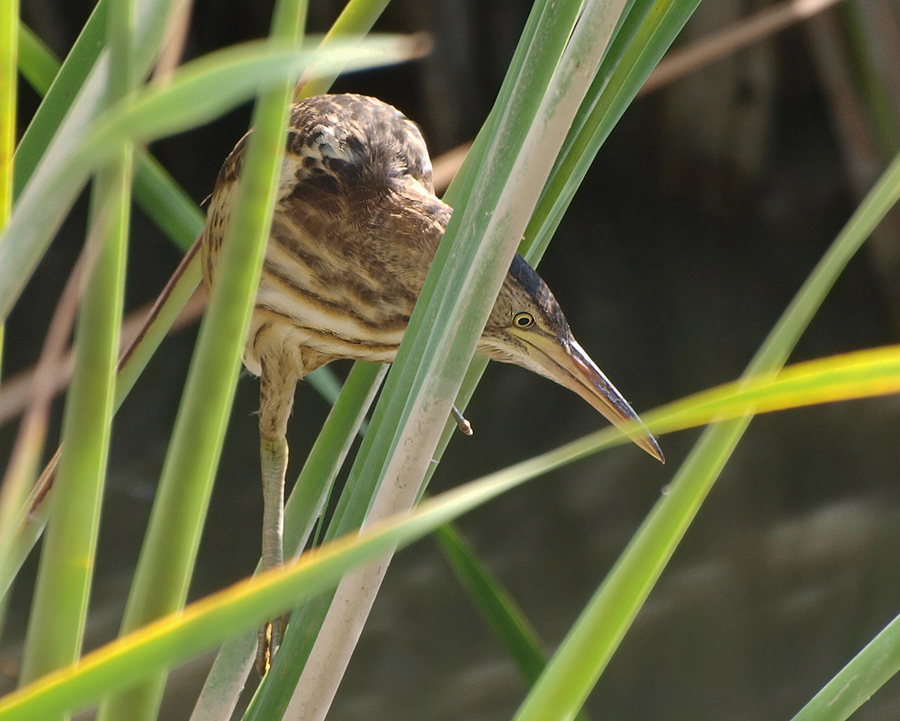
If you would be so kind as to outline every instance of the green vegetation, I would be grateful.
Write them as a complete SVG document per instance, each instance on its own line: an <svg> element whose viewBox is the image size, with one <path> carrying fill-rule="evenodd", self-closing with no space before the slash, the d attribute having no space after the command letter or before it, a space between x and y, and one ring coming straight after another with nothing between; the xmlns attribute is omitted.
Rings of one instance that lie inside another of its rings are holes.
<svg viewBox="0 0 900 721"><path fill-rule="evenodd" d="M287 101L304 71L321 92L341 70L403 61L422 52L418 39L365 36L386 3L353 0L321 47L302 38L305 2L279 1L269 40L222 50L184 65L165 84L145 81L164 45L171 3L164 0L101 0L52 85L46 83L56 66L35 37L21 27L20 70L47 97L18 146L13 184L8 162L0 185L18 194L0 240L0 322L5 321L76 197L93 176L92 218L79 271L91 279L80 303L74 379L67 397L61 455L54 489L39 513L31 515L24 497L34 482L47 428L38 421L17 452L32 462L11 461L0 500L0 575L6 590L47 521L20 689L0 699L0 719L56 719L98 704L101 718L156 719L167 669L223 645L194 717L226 719L243 683L257 625L292 608L286 640L244 718L277 719L289 705L335 593L352 613L367 614L372 598L336 585L347 571L411 543L497 495L567 464L627 440L610 428L410 507L421 495L456 425L447 421L449 404L464 408L486 365L473 357L476 338L499 287L482 268L507 264L517 249L536 264L603 141L697 6L700 0L536 0L495 105L447 197L456 210L392 370L358 364L344 385L287 505L286 557L305 544L382 381L385 385L318 551L184 607L237 380L241 352L272 211ZM900 158L885 172L797 294L740 380L643 415L655 434L711 423L629 545L552 656L545 660L522 613L451 531L440 532L449 556L531 685L516 721L574 718L610 660L755 413L900 391L900 349L875 349L781 369L847 263L900 196ZM200 277L193 262L172 300L115 381L131 192L178 248L186 249L201 226L202 214L154 161L133 146L196 126L256 96L254 141L247 154L241 199L232 216L242 242L229 242L218 272L229 293L212 293L186 386L119 640L81 658L112 416ZM900 668L900 629L894 621L799 714L804 721L846 718ZM0 66L15 65L16 32L0 38ZM10 137L14 95L3 94L3 137Z"/></svg>

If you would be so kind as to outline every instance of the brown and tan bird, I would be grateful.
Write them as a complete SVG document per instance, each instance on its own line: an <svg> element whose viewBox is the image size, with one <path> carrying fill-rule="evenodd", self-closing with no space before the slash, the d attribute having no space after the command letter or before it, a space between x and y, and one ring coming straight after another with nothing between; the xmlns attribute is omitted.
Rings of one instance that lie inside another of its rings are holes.
<svg viewBox="0 0 900 721"><path fill-rule="evenodd" d="M303 100L293 105L273 222L243 360L250 372L261 377L260 434L265 507L263 531L263 569L283 563L281 537L284 475L287 463L286 427L298 379L331 361L342 358L392 363L453 209L434 195L431 162L418 127L393 107L376 99L357 95L324 95ZM574 391L617 426L640 423L634 411L575 340L551 291L537 274L519 255L515 256L477 347L490 358L523 366ZM245 135L225 161L217 179L202 239L202 262L205 284L212 283L246 142ZM271 651L280 643L280 624L262 631L259 666L267 671ZM630 437L656 459L664 459L655 439L642 427Z"/></svg>

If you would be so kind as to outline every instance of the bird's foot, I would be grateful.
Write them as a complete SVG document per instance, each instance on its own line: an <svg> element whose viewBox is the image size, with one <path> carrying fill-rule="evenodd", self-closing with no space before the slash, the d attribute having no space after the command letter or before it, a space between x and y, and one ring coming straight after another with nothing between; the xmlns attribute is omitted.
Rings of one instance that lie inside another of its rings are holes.
<svg viewBox="0 0 900 721"><path fill-rule="evenodd" d="M473 430L470 423L454 405L451 408L451 414L461 432L468 436L473 436Z"/></svg>
<svg viewBox="0 0 900 721"><path fill-rule="evenodd" d="M256 668L260 678L264 677L270 669L276 653L281 644L286 619L283 615L259 628L257 651Z"/></svg>

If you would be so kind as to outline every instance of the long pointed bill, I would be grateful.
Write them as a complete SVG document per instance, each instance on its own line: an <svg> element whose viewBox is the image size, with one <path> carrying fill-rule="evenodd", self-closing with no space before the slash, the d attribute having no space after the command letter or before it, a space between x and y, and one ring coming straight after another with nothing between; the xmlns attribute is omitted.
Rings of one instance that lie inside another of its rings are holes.
<svg viewBox="0 0 900 721"><path fill-rule="evenodd" d="M577 342L570 338L568 349L557 343L542 345L539 349L552 368L541 364L543 373L556 382L573 391L580 396L618 428L627 433L631 440L652 456L664 463L665 459L657 442L625 399Z"/></svg>

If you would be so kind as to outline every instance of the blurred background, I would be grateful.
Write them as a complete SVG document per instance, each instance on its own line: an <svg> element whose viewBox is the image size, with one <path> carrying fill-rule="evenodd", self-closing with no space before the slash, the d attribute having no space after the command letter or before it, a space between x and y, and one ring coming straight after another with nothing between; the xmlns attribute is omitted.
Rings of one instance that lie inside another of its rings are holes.
<svg viewBox="0 0 900 721"><path fill-rule="evenodd" d="M721 58L635 100L601 151L540 267L582 344L639 412L737 377L860 200L900 147L900 1L850 0ZM756 418L587 705L593 719L787 719L900 610L900 401L885 397ZM699 432L660 438L669 463L660 467L633 445L603 453L504 496L458 524L483 559L521 605L550 650L557 644L681 463ZM465 595L433 543L426 539L396 557L330 717L355 720L456 719L491 721L510 718L527 689ZM334 90L377 95L419 123L435 157L472 139L489 111L530 8L528 0L394 0L375 30L431 33L435 51L417 63L341 78ZM196 325L168 338L116 418L88 646L93 647L115 637L189 362ZM492 364L468 409L476 436L454 439L430 488L435 493L601 428L603 420L573 394L516 368ZM256 379L243 377L239 389L190 597L199 597L251 574L258 557L262 502L259 483ZM849 267L798 347L793 361L897 342L900 326L900 221L894 212ZM14 376L34 364L60 290L83 241L86 205L80 203L8 322L4 377ZM208 126L154 145L152 151L198 203L211 192L221 162L248 126L249 106ZM272 3L255 0L196 0L186 57L267 34ZM128 306L134 310L153 300L179 261L179 252L137 211L129 259ZM64 55L93 7L86 0L22 0L23 19L59 55ZM702 4L677 44L680 48L796 4L752 0L713 0ZM289 429L293 478L329 408L314 390L302 385ZM13 595L0 658L8 687L15 676L36 565L34 557ZM186 718L210 657L173 674L162 718ZM856 714L861 720L897 718L900 682L894 680ZM310 31L327 30L343 3L321 0L310 4ZM23 82L20 97L23 128L38 98ZM11 448L16 421L0 426L0 452Z"/></svg>

